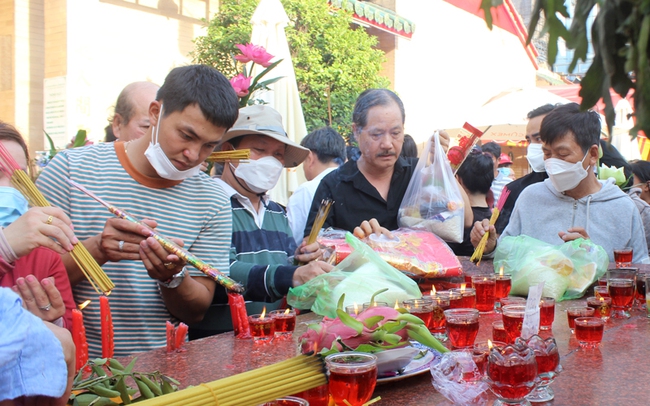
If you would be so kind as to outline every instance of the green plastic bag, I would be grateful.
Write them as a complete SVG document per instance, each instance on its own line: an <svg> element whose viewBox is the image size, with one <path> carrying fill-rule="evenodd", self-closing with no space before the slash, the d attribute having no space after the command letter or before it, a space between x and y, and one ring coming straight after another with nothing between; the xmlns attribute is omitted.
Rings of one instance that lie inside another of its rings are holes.
<svg viewBox="0 0 650 406"><path fill-rule="evenodd" d="M370 301L373 294L382 289L387 288L388 290L376 296L375 300L379 302L386 302L389 306L393 306L397 300L400 304L403 300L422 297L417 283L391 266L369 247L351 234L347 232L346 241L352 249L352 253L341 262L329 273L320 275L304 284L295 288L291 288L287 296L287 304L300 309L310 309L319 315L336 318L337 303L341 295L345 293L344 307L356 303L361 309L363 303Z"/></svg>
<svg viewBox="0 0 650 406"><path fill-rule="evenodd" d="M591 241L580 238L558 246L554 246L531 237L522 235L505 237L500 240L495 254L494 265L495 273L503 267L504 273L512 274L512 282L511 295L527 295L529 286L545 281L543 295L560 301L582 297L587 288L606 273L609 263L609 258L604 249Z"/></svg>

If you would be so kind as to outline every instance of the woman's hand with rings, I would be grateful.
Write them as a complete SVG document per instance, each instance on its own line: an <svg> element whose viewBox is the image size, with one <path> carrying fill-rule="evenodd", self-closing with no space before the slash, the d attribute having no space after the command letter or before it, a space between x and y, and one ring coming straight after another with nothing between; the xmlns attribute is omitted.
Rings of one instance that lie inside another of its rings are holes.
<svg viewBox="0 0 650 406"><path fill-rule="evenodd" d="M61 317L65 314L65 305L59 291L55 286L54 279L50 277L43 279L40 283L33 274L26 277L16 279L16 285L11 289L22 297L23 301L23 306L33 314L45 321L51 322Z"/></svg>

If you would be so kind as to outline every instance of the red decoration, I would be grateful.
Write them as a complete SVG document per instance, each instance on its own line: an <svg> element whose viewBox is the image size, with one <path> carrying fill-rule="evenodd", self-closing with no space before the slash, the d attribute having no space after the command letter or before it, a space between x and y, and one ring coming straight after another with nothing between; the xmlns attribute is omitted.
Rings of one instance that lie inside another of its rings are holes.
<svg viewBox="0 0 650 406"><path fill-rule="evenodd" d="M183 346L185 342L188 330L188 326L182 322L176 327L169 321L166 322L167 344L166 349L168 353L173 351L180 352L184 351Z"/></svg>
<svg viewBox="0 0 650 406"><path fill-rule="evenodd" d="M101 329L102 354L102 358L112 358L114 351L114 340L112 317L109 302L107 296L102 295L100 298L100 307Z"/></svg>
<svg viewBox="0 0 650 406"><path fill-rule="evenodd" d="M230 307L233 326L235 337L239 339L251 339L250 328L244 300L242 295L235 293L228 292L228 302Z"/></svg>
<svg viewBox="0 0 650 406"><path fill-rule="evenodd" d="M83 322L83 316L80 310L76 309L72 309L72 329L73 339L76 349L76 366L75 370L78 371L85 365L88 360L88 347L85 330Z"/></svg>

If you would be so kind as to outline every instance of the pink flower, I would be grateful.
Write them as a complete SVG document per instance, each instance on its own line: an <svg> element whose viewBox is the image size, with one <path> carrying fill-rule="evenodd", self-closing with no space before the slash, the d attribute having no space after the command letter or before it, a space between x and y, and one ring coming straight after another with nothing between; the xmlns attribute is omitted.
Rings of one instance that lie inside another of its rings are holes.
<svg viewBox="0 0 650 406"><path fill-rule="evenodd" d="M238 97L244 97L248 95L251 82L251 77L247 77L240 73L236 76L230 79L230 82L236 93Z"/></svg>
<svg viewBox="0 0 650 406"><path fill-rule="evenodd" d="M259 46L255 45L249 43L245 45L241 44L236 45L243 54L235 56L236 60L242 63L247 63L251 61L262 66L266 68L271 64L271 60L274 56L270 54L266 51L264 47Z"/></svg>

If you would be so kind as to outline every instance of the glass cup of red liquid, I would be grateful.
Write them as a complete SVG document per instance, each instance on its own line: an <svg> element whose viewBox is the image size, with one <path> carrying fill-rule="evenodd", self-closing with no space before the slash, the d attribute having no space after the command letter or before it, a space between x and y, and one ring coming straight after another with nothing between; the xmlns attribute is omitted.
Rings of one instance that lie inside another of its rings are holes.
<svg viewBox="0 0 650 406"><path fill-rule="evenodd" d="M540 301L540 330L549 330L552 328L552 324L554 320L555 308L555 299L548 297L542 297Z"/></svg>
<svg viewBox="0 0 650 406"><path fill-rule="evenodd" d="M478 275L472 276L472 281L475 291L476 308L480 313L485 314L493 312L494 310L496 299L496 278L495 274L484 274L482 275Z"/></svg>
<svg viewBox="0 0 650 406"><path fill-rule="evenodd" d="M579 317L575 319L575 334L581 348L586 349L597 348L603 337L604 327L604 320L597 317Z"/></svg>
<svg viewBox="0 0 650 406"><path fill-rule="evenodd" d="M275 332L275 321L273 317L269 315L268 316L265 311L260 314L251 315L248 317L249 321L249 326L251 335L256 342L261 341L261 342L270 341L274 338Z"/></svg>
<svg viewBox="0 0 650 406"><path fill-rule="evenodd" d="M607 286L605 283L605 286L597 285L599 286L594 286L594 296L598 298L601 297L609 297L609 291Z"/></svg>
<svg viewBox="0 0 650 406"><path fill-rule="evenodd" d="M386 302L375 301L371 303L369 302L363 303L362 308L364 310L365 310L371 307L388 307L388 303Z"/></svg>
<svg viewBox="0 0 650 406"><path fill-rule="evenodd" d="M433 297L441 297L446 298L449 302L449 308L452 309L458 308L462 308L462 296L460 293L453 291L449 290L447 291L439 291L434 295L430 295Z"/></svg>
<svg viewBox="0 0 650 406"><path fill-rule="evenodd" d="M433 306L432 299L428 298L426 299L423 298L419 299L409 299L402 302L403 307L408 310L410 314L415 315L423 321L425 326L430 327L432 323L433 313Z"/></svg>
<svg viewBox="0 0 650 406"><path fill-rule="evenodd" d="M293 396L285 396L285 397L274 400L270 402L265 403L260 406L310 406L310 403L306 400L299 397Z"/></svg>
<svg viewBox="0 0 650 406"><path fill-rule="evenodd" d="M503 322L504 321L494 321L492 324L492 337L493 341L498 342L502 342L507 343L507 336Z"/></svg>
<svg viewBox="0 0 650 406"><path fill-rule="evenodd" d="M587 306L592 308L595 310L594 315L595 317L599 317L606 321L610 318L611 314L611 304L612 302L610 297L599 297L587 297Z"/></svg>
<svg viewBox="0 0 650 406"><path fill-rule="evenodd" d="M507 338L506 342L509 344L513 344L518 337L520 337L525 313L526 306L516 304L514 305L507 305L502 308L502 319L506 333Z"/></svg>
<svg viewBox="0 0 650 406"><path fill-rule="evenodd" d="M492 391L498 398L494 403L495 406L508 405L515 406L522 405L530 405L530 402L525 398L535 387L539 381L537 367L537 363L534 351L521 342L503 347L493 346L489 353L486 374L486 381Z"/></svg>
<svg viewBox="0 0 650 406"><path fill-rule="evenodd" d="M497 274L495 281L495 288L496 306L497 312L500 312L500 308L503 304L500 299L507 297L509 295L511 288L511 274Z"/></svg>
<svg viewBox="0 0 650 406"><path fill-rule="evenodd" d="M560 356L555 339L551 337L543 340L539 335L534 335L525 341L526 345L534 351L537 364L538 375L540 381L536 388L526 397L529 401L537 403L551 401L554 397L554 392L549 386L554 380L557 375L561 372L562 368L560 364ZM520 337L518 340L522 340Z"/></svg>
<svg viewBox="0 0 650 406"><path fill-rule="evenodd" d="M609 295L612 300L612 318L629 318L630 315L628 311L631 307L634 299L636 284L636 268L620 268L618 269L612 269L607 271L608 289Z"/></svg>
<svg viewBox="0 0 650 406"><path fill-rule="evenodd" d="M374 355L366 353L347 352L328 355L325 360L329 375L329 389L334 401L337 406L360 406L370 400L376 385L377 375L377 359Z"/></svg>
<svg viewBox="0 0 650 406"><path fill-rule="evenodd" d="M645 297L646 287L646 279L650 276L650 272L646 271L638 270L636 276L636 285L635 304L639 310L646 310L646 301Z"/></svg>
<svg viewBox="0 0 650 406"><path fill-rule="evenodd" d="M431 304L433 308L431 322L428 327L433 336L439 340L447 340L446 325L446 321L444 311L450 308L450 303L448 298L446 297L436 295L434 296L429 296L431 300Z"/></svg>
<svg viewBox="0 0 650 406"><path fill-rule="evenodd" d="M629 247L622 248L618 248L614 249L614 257L616 265L616 268L620 268L627 267L631 266L633 257L633 248Z"/></svg>
<svg viewBox="0 0 650 406"><path fill-rule="evenodd" d="M292 395L307 401L309 406L329 406L330 402L330 396L328 383L320 386Z"/></svg>
<svg viewBox="0 0 650 406"><path fill-rule="evenodd" d="M460 308L476 308L476 290L472 288L466 288L464 285L466 284L461 284L461 288L455 288L450 291L457 293L461 295L461 299L459 304ZM454 309L453 303L451 303L451 308Z"/></svg>
<svg viewBox="0 0 650 406"><path fill-rule="evenodd" d="M490 349L494 346L504 347L508 344L502 341L491 341L483 342L475 343L472 349L472 359L476 365L477 369L482 377L484 377L486 373L487 367L487 360L489 355Z"/></svg>
<svg viewBox="0 0 650 406"><path fill-rule="evenodd" d="M275 322L275 335L280 336L291 336L295 329L296 321L296 314L295 310L286 308L288 309L275 310L270 312L269 315L273 317Z"/></svg>
<svg viewBox="0 0 650 406"><path fill-rule="evenodd" d="M594 317L595 310L590 307L581 306L579 307L571 307L567 309L567 317L568 323L571 333L575 333L575 319L579 317Z"/></svg>
<svg viewBox="0 0 650 406"><path fill-rule="evenodd" d="M478 309L464 308L454 309L445 310L444 313L446 320L447 335L453 348L471 348L473 345L479 330L479 313Z"/></svg>

